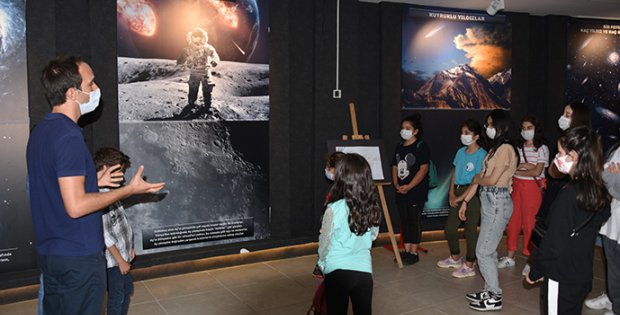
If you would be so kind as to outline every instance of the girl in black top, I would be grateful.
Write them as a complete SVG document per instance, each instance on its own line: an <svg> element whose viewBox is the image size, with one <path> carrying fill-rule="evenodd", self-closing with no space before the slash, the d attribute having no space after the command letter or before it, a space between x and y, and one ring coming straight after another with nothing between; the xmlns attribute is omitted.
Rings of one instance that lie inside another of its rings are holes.
<svg viewBox="0 0 620 315"><path fill-rule="evenodd" d="M545 281L541 294L544 314L581 314L582 305L592 287L594 242L602 223L606 221L610 214L610 206L611 199L603 183L602 174L604 160L599 136L587 126L568 128L558 141L558 153L553 161L559 172L569 175L570 180L560 191L551 206L546 220L547 226L546 233L540 244L540 248L533 251L531 270L525 281L531 284Z"/></svg>
<svg viewBox="0 0 620 315"><path fill-rule="evenodd" d="M405 247L405 251L402 255L404 265L419 262L418 249L421 238L420 216L427 199L429 187L428 175L430 156L429 149L426 143L422 141L423 129L420 115L416 114L402 119L400 136L404 140L396 147L392 168L392 177L394 186L396 190L396 201L401 223L401 234Z"/></svg>

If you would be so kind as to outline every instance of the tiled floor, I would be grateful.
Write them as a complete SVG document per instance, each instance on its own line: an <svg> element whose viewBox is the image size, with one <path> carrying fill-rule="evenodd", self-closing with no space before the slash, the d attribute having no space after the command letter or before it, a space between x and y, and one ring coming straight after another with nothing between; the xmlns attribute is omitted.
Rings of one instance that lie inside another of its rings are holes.
<svg viewBox="0 0 620 315"><path fill-rule="evenodd" d="M136 282L129 314L135 315L184 314L222 314L226 315L257 314L273 315L306 314L317 282L310 276L317 259L314 255L273 261ZM373 249L374 284L373 313L382 315L395 314L481 314L468 309L464 294L482 288L483 282L480 276L464 279L453 279L450 274L453 269L446 270L435 267L436 261L447 257L448 250L446 242L423 243L429 251L418 264L398 269L390 252L380 247ZM516 267L500 270L500 282L504 292L504 306L500 314L538 314L539 289L525 287L520 274L526 259L518 256ZM36 299L17 303L0 306L0 314L36 314ZM591 297L599 294L604 288L604 272L600 251L597 250L594 271L595 277ZM593 311L584 307L584 314L603 314L605 311ZM505 253L501 248L500 255Z"/></svg>

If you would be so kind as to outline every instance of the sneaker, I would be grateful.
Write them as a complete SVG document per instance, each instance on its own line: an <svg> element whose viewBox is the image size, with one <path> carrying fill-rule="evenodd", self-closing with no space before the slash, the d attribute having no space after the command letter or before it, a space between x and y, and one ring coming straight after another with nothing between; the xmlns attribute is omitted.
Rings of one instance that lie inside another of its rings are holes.
<svg viewBox="0 0 620 315"><path fill-rule="evenodd" d="M604 315L617 315L612 311L607 311L609 312L605 312Z"/></svg>
<svg viewBox="0 0 620 315"><path fill-rule="evenodd" d="M489 297L485 299L475 302L470 303L469 306L472 309L479 311L493 311L502 309L502 295L500 294L489 293Z"/></svg>
<svg viewBox="0 0 620 315"><path fill-rule="evenodd" d="M528 276L530 272L530 265L528 264L526 264L522 271L522 275L524 276Z"/></svg>
<svg viewBox="0 0 620 315"><path fill-rule="evenodd" d="M514 259L506 256L499 259L497 268L499 269L516 266L515 265L516 263Z"/></svg>
<svg viewBox="0 0 620 315"><path fill-rule="evenodd" d="M402 255L403 264L406 265L412 265L418 262L419 262L419 255L417 254L410 253L406 253Z"/></svg>
<svg viewBox="0 0 620 315"><path fill-rule="evenodd" d="M471 277L476 275L476 273L473 267L469 267L465 264L463 263L460 268L456 270L452 273L452 277L458 278L462 278Z"/></svg>
<svg viewBox="0 0 620 315"><path fill-rule="evenodd" d="M487 290L483 290L478 292L466 294L465 298L471 302L479 302L490 297L490 292L486 291Z"/></svg>
<svg viewBox="0 0 620 315"><path fill-rule="evenodd" d="M588 308L596 310L604 310L602 309L612 310L612 303L606 293L603 292L600 296L590 299L585 300L585 304Z"/></svg>
<svg viewBox="0 0 620 315"><path fill-rule="evenodd" d="M462 264L462 259L454 260L451 255L450 257L447 258L443 260L441 260L437 262L437 266L441 268L454 268L458 269Z"/></svg>
<svg viewBox="0 0 620 315"><path fill-rule="evenodd" d="M405 256L408 255L409 255L409 253L404 251L400 251L399 254L401 258L401 261L404 260ZM397 263L397 261L396 257L393 259L394 263Z"/></svg>

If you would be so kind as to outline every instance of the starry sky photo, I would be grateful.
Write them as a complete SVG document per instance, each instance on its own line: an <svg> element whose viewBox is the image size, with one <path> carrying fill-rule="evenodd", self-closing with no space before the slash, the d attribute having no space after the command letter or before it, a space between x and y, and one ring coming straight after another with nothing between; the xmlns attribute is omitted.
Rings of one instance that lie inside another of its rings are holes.
<svg viewBox="0 0 620 315"><path fill-rule="evenodd" d="M582 102L590 107L593 126L602 137L604 144L604 149L608 150L619 138L620 118L620 34L620 22L612 21L572 19L568 27L567 68L567 77L566 98L567 102ZM611 30L611 34L605 34L606 30Z"/></svg>

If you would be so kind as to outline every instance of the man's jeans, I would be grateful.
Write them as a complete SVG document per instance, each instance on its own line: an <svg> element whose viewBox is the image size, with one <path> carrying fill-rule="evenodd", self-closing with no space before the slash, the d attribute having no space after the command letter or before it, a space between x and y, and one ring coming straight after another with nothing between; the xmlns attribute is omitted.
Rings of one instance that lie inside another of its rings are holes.
<svg viewBox="0 0 620 315"><path fill-rule="evenodd" d="M68 315L101 314L106 286L106 275L105 271L106 263L104 254L100 253L86 256L39 256L40 264L44 279L44 293L43 306L45 315L53 315L57 314Z"/></svg>
<svg viewBox="0 0 620 315"><path fill-rule="evenodd" d="M505 228L511 217L513 210L513 203L508 188L497 187L493 186L481 187L479 194L481 203L481 217L480 232L476 248L476 255L480 271L485 281L485 285L484 289L495 294L502 294L500 286L499 288L497 248L502 238Z"/></svg>

